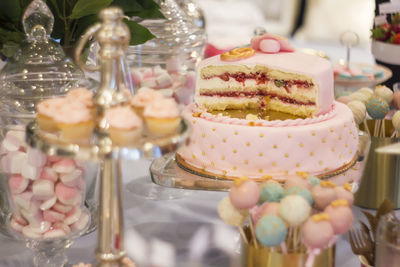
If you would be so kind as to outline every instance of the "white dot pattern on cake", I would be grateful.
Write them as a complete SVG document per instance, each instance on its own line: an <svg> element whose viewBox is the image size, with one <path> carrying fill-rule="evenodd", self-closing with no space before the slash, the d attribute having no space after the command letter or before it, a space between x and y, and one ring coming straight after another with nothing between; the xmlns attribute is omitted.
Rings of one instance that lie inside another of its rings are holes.
<svg viewBox="0 0 400 267"><path fill-rule="evenodd" d="M336 103L337 114L328 120L307 125L280 127L272 127L237 125L215 122L201 118L196 118L196 123L192 125L193 129L191 138L197 142L192 142L186 147L182 149L179 153L188 163L198 168L204 167L206 171L229 176L235 176L239 177L245 175L251 177L260 177L260 174L267 175L281 175L286 173L293 174L297 171L305 171L311 173L319 173L336 169L349 162L353 159L357 150L358 139L357 130L354 124L351 111L341 103ZM183 115L189 121L193 121L190 105L184 110Z"/></svg>

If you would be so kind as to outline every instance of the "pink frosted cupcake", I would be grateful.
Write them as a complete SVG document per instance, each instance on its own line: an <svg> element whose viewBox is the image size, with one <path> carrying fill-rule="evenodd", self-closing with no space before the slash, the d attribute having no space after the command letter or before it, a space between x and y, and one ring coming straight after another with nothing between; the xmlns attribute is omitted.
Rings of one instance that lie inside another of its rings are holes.
<svg viewBox="0 0 400 267"><path fill-rule="evenodd" d="M75 141L84 139L88 139L91 135L95 126L91 112L83 103L75 101L75 102L68 100L64 104L57 113L54 114L54 119L60 131L63 138Z"/></svg>
<svg viewBox="0 0 400 267"><path fill-rule="evenodd" d="M45 130L43 131L54 132L58 130L58 129L57 125L54 119L55 113L56 115L59 111L67 101L65 98L50 98L52 99L48 99L41 102L37 105L37 121L39 125L40 129Z"/></svg>
<svg viewBox="0 0 400 267"><path fill-rule="evenodd" d="M85 88L75 88L71 90L66 94L66 98L69 100L81 102L83 104L91 111L93 115L95 114L95 110L93 102L93 92Z"/></svg>
<svg viewBox="0 0 400 267"><path fill-rule="evenodd" d="M163 98L162 94L159 92L152 89L143 88L136 93L131 100L131 104L134 109L139 116L143 117L143 113L146 106L158 100Z"/></svg>
<svg viewBox="0 0 400 267"><path fill-rule="evenodd" d="M170 134L176 132L179 126L180 122L179 111L177 103L173 99L167 98L163 98L152 102L150 105L146 106L144 111L144 115L146 122L147 127L150 133L156 135L163 135Z"/></svg>
<svg viewBox="0 0 400 267"><path fill-rule="evenodd" d="M142 130L142 122L140 118L135 114L129 106L125 106L119 107L112 108L106 111L105 116L106 121L109 125L109 131L110 137L114 143L118 144L123 145L129 144L134 142L140 138Z"/></svg>

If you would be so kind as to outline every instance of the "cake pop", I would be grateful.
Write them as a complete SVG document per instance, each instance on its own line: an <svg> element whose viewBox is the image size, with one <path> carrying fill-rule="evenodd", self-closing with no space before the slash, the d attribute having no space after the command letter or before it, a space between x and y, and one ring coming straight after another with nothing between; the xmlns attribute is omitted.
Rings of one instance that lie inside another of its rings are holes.
<svg viewBox="0 0 400 267"><path fill-rule="evenodd" d="M393 94L392 90L391 90L387 87L383 85L377 85L375 89L374 94L381 97L382 98L389 104L390 104L393 98Z"/></svg>
<svg viewBox="0 0 400 267"><path fill-rule="evenodd" d="M311 211L311 207L307 201L307 200L302 197L298 195L288 195L281 200L279 208L279 215L291 226L297 226L304 222L309 216Z"/></svg>
<svg viewBox="0 0 400 267"><path fill-rule="evenodd" d="M313 203L313 201L311 193L307 188L301 187L289 187L291 188L287 188L284 193L284 196L295 195L296 195L303 197L311 206Z"/></svg>
<svg viewBox="0 0 400 267"><path fill-rule="evenodd" d="M361 92L355 92L351 94L350 93L350 98L351 96L352 100L358 100L364 103L365 104L369 101L370 97L367 95Z"/></svg>
<svg viewBox="0 0 400 267"><path fill-rule="evenodd" d="M218 206L218 213L221 219L226 223L233 226L236 226L246 243L248 243L247 237L246 236L243 230L242 225L246 218L245 216L245 212L237 209L233 206L229 198L230 197L226 197L221 200L221 201Z"/></svg>
<svg viewBox="0 0 400 267"><path fill-rule="evenodd" d="M322 210L327 206L334 200L337 198L336 193L337 192L333 189L337 186L335 184L329 181L321 181L320 184L312 188L311 192L314 200L315 206L317 209Z"/></svg>
<svg viewBox="0 0 400 267"><path fill-rule="evenodd" d="M317 177L310 174L309 176L308 174L308 178L312 186L313 187L320 184L321 180Z"/></svg>
<svg viewBox="0 0 400 267"><path fill-rule="evenodd" d="M400 108L400 91L395 91L393 94L393 96L392 103L391 103L393 107L399 110Z"/></svg>
<svg viewBox="0 0 400 267"><path fill-rule="evenodd" d="M351 110L352 111L354 116L355 122L359 125L364 121L366 114L366 107L364 103L358 100L354 100L350 102L347 105Z"/></svg>
<svg viewBox="0 0 400 267"><path fill-rule="evenodd" d="M380 134L380 120L382 120L382 126L381 128L384 129L384 119L389 110L389 106L387 102L382 98L379 96L375 95L371 97L366 105L367 111L370 116L374 119L375 119L374 136L378 136L382 134Z"/></svg>
<svg viewBox="0 0 400 267"><path fill-rule="evenodd" d="M302 239L304 244L311 249L321 249L327 246L334 236L334 231L330 222L329 215L325 213L321 213L312 216L305 222L301 230L302 234Z"/></svg>
<svg viewBox="0 0 400 267"><path fill-rule="evenodd" d="M400 111L397 111L392 118L392 123L395 130L394 131L391 137L392 137L392 138L396 136L397 137L399 137L400 133ZM400 92L399 90L398 92Z"/></svg>
<svg viewBox="0 0 400 267"><path fill-rule="evenodd" d="M261 185L261 187L260 191L261 191L259 203L270 202L279 202L280 200L283 196L284 189L282 187L278 182L270 180L265 183Z"/></svg>
<svg viewBox="0 0 400 267"><path fill-rule="evenodd" d="M359 92L369 97L367 98L370 98L374 93L374 92L371 88L365 87L360 88L357 92Z"/></svg>
<svg viewBox="0 0 400 267"><path fill-rule="evenodd" d="M301 187L309 189L312 187L310 182L308 179L308 175L299 175L297 172L298 176L290 177L290 179L287 179L285 183L285 188L296 187Z"/></svg>
<svg viewBox="0 0 400 267"><path fill-rule="evenodd" d="M279 211L280 203L276 202L272 202L268 203L264 203L262 208L261 210L261 214L262 216L269 215L277 215L278 217Z"/></svg>
<svg viewBox="0 0 400 267"><path fill-rule="evenodd" d="M351 101L354 100L349 96L341 96L339 97L335 100L344 104L346 104Z"/></svg>
<svg viewBox="0 0 400 267"><path fill-rule="evenodd" d="M341 199L333 201L327 208L326 208L324 212L328 214L330 218L330 222L334 231L336 235L342 234L348 231L352 225L353 221L353 215L352 211L349 207L347 200Z"/></svg>
<svg viewBox="0 0 400 267"><path fill-rule="evenodd" d="M238 209L249 209L255 206L259 200L260 194L260 190L257 183L253 181L246 178L242 178L235 181L235 185L231 189L229 193L230 200L234 207Z"/></svg>
<svg viewBox="0 0 400 267"><path fill-rule="evenodd" d="M346 183L342 185L344 186L338 186L334 188L336 192L337 198L338 199L343 199L347 200L347 201L350 206L353 205L354 200L354 196L351 190L351 185L348 183Z"/></svg>
<svg viewBox="0 0 400 267"><path fill-rule="evenodd" d="M287 228L284 221L280 217L273 215L266 215L261 218L258 223L256 227L256 236L258 240L262 245L267 246L273 247L278 245L282 243L286 239L287 233Z"/></svg>

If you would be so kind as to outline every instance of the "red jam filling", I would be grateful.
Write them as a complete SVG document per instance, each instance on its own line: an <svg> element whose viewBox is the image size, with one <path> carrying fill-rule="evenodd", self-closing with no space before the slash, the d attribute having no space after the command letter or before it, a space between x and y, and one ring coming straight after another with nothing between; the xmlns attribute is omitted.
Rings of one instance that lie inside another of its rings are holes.
<svg viewBox="0 0 400 267"><path fill-rule="evenodd" d="M307 102L295 100L291 98L284 96L277 95L277 94L259 90L258 91L246 92L231 91L225 92L203 92L199 94L202 96L209 96L230 97L255 97L259 96L260 97L264 97L268 96L271 100L272 99L276 98L283 102L291 104L304 105L315 105L315 102Z"/></svg>

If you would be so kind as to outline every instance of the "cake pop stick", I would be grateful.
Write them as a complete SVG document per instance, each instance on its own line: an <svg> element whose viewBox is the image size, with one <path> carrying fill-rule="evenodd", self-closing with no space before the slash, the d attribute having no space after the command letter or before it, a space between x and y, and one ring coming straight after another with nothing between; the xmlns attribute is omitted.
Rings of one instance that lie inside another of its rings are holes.
<svg viewBox="0 0 400 267"><path fill-rule="evenodd" d="M392 118L392 123L394 127L394 131L392 135L391 134L391 138L395 137L399 137L400 129L400 111L397 111Z"/></svg>
<svg viewBox="0 0 400 267"><path fill-rule="evenodd" d="M232 204L229 198L230 197L226 197L221 200L221 201L218 206L218 213L221 219L228 224L237 227L242 237L246 244L248 244L248 240L243 230L242 225L245 220L245 216L246 212L241 211L235 208Z"/></svg>
<svg viewBox="0 0 400 267"><path fill-rule="evenodd" d="M380 121L384 119L389 110L389 106L387 102L382 98L380 96L374 95L369 100L366 106L368 114L373 118L375 119L374 136L379 136L379 129Z"/></svg>

